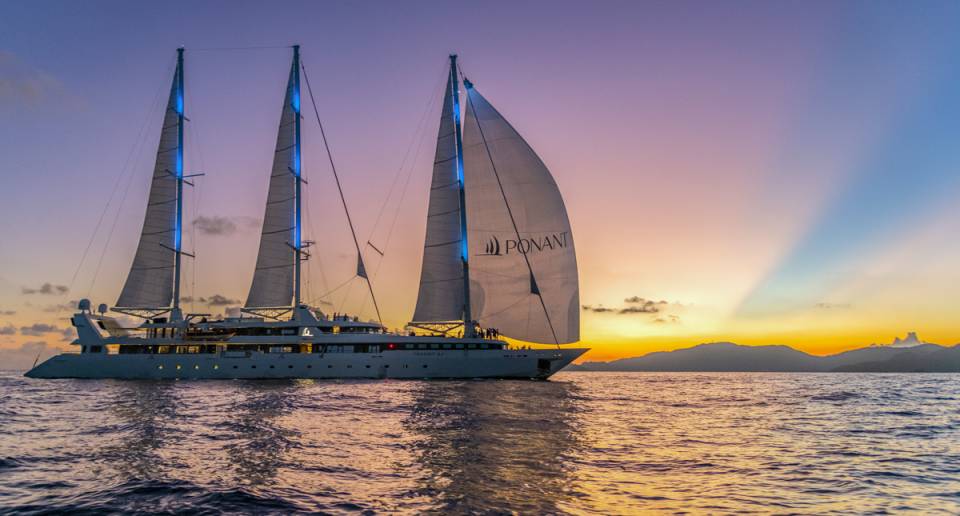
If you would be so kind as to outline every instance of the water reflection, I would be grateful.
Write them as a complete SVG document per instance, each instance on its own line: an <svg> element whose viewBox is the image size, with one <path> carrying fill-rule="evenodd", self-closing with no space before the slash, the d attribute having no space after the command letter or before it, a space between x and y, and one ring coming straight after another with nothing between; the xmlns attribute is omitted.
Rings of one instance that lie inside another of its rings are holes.
<svg viewBox="0 0 960 516"><path fill-rule="evenodd" d="M111 426L98 432L111 437L98 452L99 457L118 472L121 477L152 479L162 476L165 469L171 465L161 450L166 446L176 446L178 439L173 422L177 421L177 403L174 383L168 382L140 381L129 382L109 381L112 385L105 391L111 394L109 401L105 404L110 414L115 420Z"/></svg>
<svg viewBox="0 0 960 516"><path fill-rule="evenodd" d="M522 513L562 513L561 506L576 495L568 462L577 453L581 444L577 432L580 417L575 385L561 382L505 382L424 382L416 393L412 412L403 423L406 430L416 436L412 446L417 461L426 471L419 494L434 499L434 509L443 512L485 512L502 510L506 507Z"/></svg>
<svg viewBox="0 0 960 516"><path fill-rule="evenodd" d="M238 386L236 395L238 399L229 408L229 416L223 425L233 434L229 444L224 445L228 462L238 483L253 486L269 484L276 479L280 467L296 469L299 465L296 454L290 452L298 446L299 431L283 425L281 419L292 412L296 407L299 383L295 381L280 380L276 381L257 381L241 382Z"/></svg>

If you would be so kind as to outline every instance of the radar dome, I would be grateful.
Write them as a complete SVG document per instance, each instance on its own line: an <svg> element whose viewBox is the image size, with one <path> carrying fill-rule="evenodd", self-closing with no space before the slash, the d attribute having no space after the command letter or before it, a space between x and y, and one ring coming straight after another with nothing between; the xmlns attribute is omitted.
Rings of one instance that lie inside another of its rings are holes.
<svg viewBox="0 0 960 516"><path fill-rule="evenodd" d="M108 308L107 304L101 303L98 307L98 311L101 315L106 313L108 309Z"/></svg>
<svg viewBox="0 0 960 516"><path fill-rule="evenodd" d="M91 303L89 299L81 299L78 306L79 310L84 311L89 311L91 306Z"/></svg>

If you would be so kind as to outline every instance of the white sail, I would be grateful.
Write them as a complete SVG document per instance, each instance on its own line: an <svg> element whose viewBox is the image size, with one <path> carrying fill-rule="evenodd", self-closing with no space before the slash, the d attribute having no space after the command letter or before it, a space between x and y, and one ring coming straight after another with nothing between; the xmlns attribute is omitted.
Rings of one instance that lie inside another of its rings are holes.
<svg viewBox="0 0 960 516"><path fill-rule="evenodd" d="M474 88L467 86L468 102L463 131L464 170L470 258L470 294L474 317L483 327L496 328L502 335L524 341L561 344L579 341L579 294L577 266L572 233L563 200L554 179L542 161L511 125Z"/></svg>
<svg viewBox="0 0 960 516"><path fill-rule="evenodd" d="M462 241L460 227L459 177L457 168L455 126L452 103L453 86L451 77L447 82L437 141L430 195L425 241L418 297L413 320L419 322L454 321L463 319L464 299L462 252Z"/></svg>
<svg viewBox="0 0 960 516"><path fill-rule="evenodd" d="M286 90L270 179L259 249L253 281L245 304L246 308L279 307L291 306L294 290L294 275L296 252L293 246L296 240L296 179L294 169L296 162L296 122L297 112L294 108L295 96L295 80L296 62L294 62Z"/></svg>
<svg viewBox="0 0 960 516"><path fill-rule="evenodd" d="M162 308L170 306L173 295L173 287L175 268L177 189L176 170L177 166L179 99L178 92L179 68L174 78L165 112L142 231L135 257L116 306L124 308Z"/></svg>

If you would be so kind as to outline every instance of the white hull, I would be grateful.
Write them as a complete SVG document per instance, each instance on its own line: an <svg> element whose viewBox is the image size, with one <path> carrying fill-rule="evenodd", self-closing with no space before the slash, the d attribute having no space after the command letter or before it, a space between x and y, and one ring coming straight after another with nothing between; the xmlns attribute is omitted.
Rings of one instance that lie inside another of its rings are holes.
<svg viewBox="0 0 960 516"><path fill-rule="evenodd" d="M559 349L447 350L400 350L377 353L285 353L233 352L201 354L110 354L102 353L62 354L53 357L27 372L26 376L34 378L145 379L275 379L294 378L317 379L377 378L417 379L484 378L546 379L586 352L586 348L565 348Z"/></svg>

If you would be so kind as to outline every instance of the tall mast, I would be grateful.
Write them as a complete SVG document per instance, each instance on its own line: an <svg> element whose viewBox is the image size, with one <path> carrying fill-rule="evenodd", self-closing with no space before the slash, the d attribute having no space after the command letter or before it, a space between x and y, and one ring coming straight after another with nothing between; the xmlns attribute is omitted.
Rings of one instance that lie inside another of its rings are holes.
<svg viewBox="0 0 960 516"><path fill-rule="evenodd" d="M184 182L183 163L184 106L183 47L179 47L177 51L177 81L176 110L178 115L177 136L177 151L175 173L177 184L176 209L175 238L174 244L175 256L173 305L171 313L171 320L178 320L183 318L180 308L180 285L181 281L182 235L183 187Z"/></svg>
<svg viewBox="0 0 960 516"><path fill-rule="evenodd" d="M461 248L461 257L463 273L463 284L464 300L463 313L464 337L470 338L474 336L474 328L471 312L467 228L464 177L464 164L462 142L461 120L459 98L459 86L457 72L457 54L450 54L450 82L452 86L451 98L453 104L452 108L455 131L456 153L457 172L459 187L459 201Z"/></svg>
<svg viewBox="0 0 960 516"><path fill-rule="evenodd" d="M299 307L301 303L301 272L302 250L301 225L301 154L300 77L300 62L299 45L293 45L294 54L293 62L294 74L294 91L292 101L292 105L295 115L295 140L294 163L295 187L295 240L293 244L295 249L295 285L294 306Z"/></svg>

